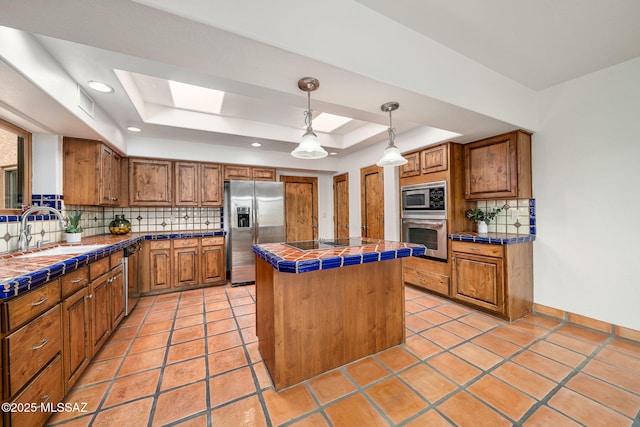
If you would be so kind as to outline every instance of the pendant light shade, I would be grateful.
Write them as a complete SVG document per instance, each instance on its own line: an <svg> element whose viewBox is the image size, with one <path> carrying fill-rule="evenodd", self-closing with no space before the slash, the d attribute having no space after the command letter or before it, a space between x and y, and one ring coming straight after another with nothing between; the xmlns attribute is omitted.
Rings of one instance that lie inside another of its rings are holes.
<svg viewBox="0 0 640 427"><path fill-rule="evenodd" d="M302 159L320 159L326 157L328 154L326 150L319 144L317 137L312 128L312 116L313 112L310 105L310 93L319 87L319 81L312 77L306 77L298 80L298 87L307 93L308 97L308 108L305 112L305 124L307 128L298 146L291 152L291 156Z"/></svg>
<svg viewBox="0 0 640 427"><path fill-rule="evenodd" d="M389 113L389 126L388 130L389 138L389 143L385 149L382 158L377 163L378 166L400 166L405 164L409 161L402 156L399 149L394 145L395 135L395 130L392 125L392 119L391 112L399 108L399 103L395 102L387 102L381 106L381 110Z"/></svg>

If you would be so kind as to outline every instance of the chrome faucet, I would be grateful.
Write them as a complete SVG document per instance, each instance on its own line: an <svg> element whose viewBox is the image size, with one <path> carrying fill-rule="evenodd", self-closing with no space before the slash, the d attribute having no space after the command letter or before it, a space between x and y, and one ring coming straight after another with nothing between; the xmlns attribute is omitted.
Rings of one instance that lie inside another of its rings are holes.
<svg viewBox="0 0 640 427"><path fill-rule="evenodd" d="M31 233L31 225L27 226L28 216L37 211L47 211L54 214L58 217L60 224L62 228L66 228L67 223L60 211L54 208L46 206L34 206L23 212L22 217L19 238L17 251L25 251L29 249L29 244L32 238Z"/></svg>

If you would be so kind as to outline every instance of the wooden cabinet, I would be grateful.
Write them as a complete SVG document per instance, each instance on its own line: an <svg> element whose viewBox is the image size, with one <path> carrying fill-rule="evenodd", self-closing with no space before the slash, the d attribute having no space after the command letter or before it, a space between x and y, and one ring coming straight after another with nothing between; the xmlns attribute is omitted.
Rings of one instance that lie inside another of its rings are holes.
<svg viewBox="0 0 640 427"><path fill-rule="evenodd" d="M64 149L63 166L63 191L66 203L72 205L86 205L119 206L121 199L121 158L119 154L105 144L99 141L64 137L63 145Z"/></svg>
<svg viewBox="0 0 640 427"><path fill-rule="evenodd" d="M224 242L224 237L205 237L201 239L201 253L200 257L201 263L201 284L210 284L224 282L226 279L226 262Z"/></svg>
<svg viewBox="0 0 640 427"><path fill-rule="evenodd" d="M201 183L200 206L205 207L221 207L223 204L223 190L222 169L222 165L216 164L203 163L199 165L199 170Z"/></svg>
<svg viewBox="0 0 640 427"><path fill-rule="evenodd" d="M408 163L402 166L399 177L404 178L448 170L449 151L448 153L449 146L448 142L436 146L427 148L417 152L406 154L404 156L408 161Z"/></svg>
<svg viewBox="0 0 640 427"><path fill-rule="evenodd" d="M110 302L110 291L109 280L110 278L108 274L103 275L92 281L89 286L89 294L91 317L91 327L90 342L91 354L96 354L111 333Z"/></svg>
<svg viewBox="0 0 640 427"><path fill-rule="evenodd" d="M133 158L129 158L129 204L133 206L170 206L172 202L173 169L171 161Z"/></svg>
<svg viewBox="0 0 640 427"><path fill-rule="evenodd" d="M420 152L415 152L413 153L405 154L404 156L408 162L401 166L400 173L400 177L403 178L414 176L417 176L421 174L420 165Z"/></svg>
<svg viewBox="0 0 640 427"><path fill-rule="evenodd" d="M532 242L506 245L496 245L453 241L452 246L452 288L453 298L476 307L499 315L513 321L532 312L533 291Z"/></svg>
<svg viewBox="0 0 640 427"><path fill-rule="evenodd" d="M143 269L141 280L144 285L146 279L148 279L148 285L146 291L156 291L170 288L172 281L171 256L171 243L168 239L161 241L152 241L148 243L148 277ZM145 290L145 286L142 287L143 293ZM147 252L143 250L143 256Z"/></svg>
<svg viewBox="0 0 640 427"><path fill-rule="evenodd" d="M175 196L174 201L177 206L198 206L199 202L200 184L198 163L175 162L174 166L175 180Z"/></svg>
<svg viewBox="0 0 640 427"><path fill-rule="evenodd" d="M243 180L266 181L276 181L276 172L274 168L267 168L247 166L225 165L224 168L224 181L235 180Z"/></svg>
<svg viewBox="0 0 640 427"><path fill-rule="evenodd" d="M464 146L465 178L465 186L464 195L466 199L471 200L510 198L532 198L531 153L531 134L522 131L513 132L474 142Z"/></svg>
<svg viewBox="0 0 640 427"><path fill-rule="evenodd" d="M198 239L177 239L172 241L173 247L173 272L174 286L178 287L198 285L199 280L199 244Z"/></svg>
<svg viewBox="0 0 640 427"><path fill-rule="evenodd" d="M89 296L89 289L85 284L83 287L65 300L62 305L63 335L63 367L65 391L69 391L81 375L93 356L91 345L91 306Z"/></svg>
<svg viewBox="0 0 640 427"><path fill-rule="evenodd" d="M120 323L124 318L126 314L125 307L125 294L124 287L125 283L124 278L124 266L120 263L110 270L110 280L109 284L110 288L111 331L113 331Z"/></svg>

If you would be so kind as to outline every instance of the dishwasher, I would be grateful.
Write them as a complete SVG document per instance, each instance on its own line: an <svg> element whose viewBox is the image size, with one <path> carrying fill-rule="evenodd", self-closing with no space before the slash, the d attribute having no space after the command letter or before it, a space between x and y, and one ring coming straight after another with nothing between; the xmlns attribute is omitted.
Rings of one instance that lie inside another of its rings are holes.
<svg viewBox="0 0 640 427"><path fill-rule="evenodd" d="M140 297L139 280L140 267L139 254L142 247L142 243L138 241L124 248L124 274L125 282L124 286L125 296L125 309L126 315L129 315L137 303Z"/></svg>

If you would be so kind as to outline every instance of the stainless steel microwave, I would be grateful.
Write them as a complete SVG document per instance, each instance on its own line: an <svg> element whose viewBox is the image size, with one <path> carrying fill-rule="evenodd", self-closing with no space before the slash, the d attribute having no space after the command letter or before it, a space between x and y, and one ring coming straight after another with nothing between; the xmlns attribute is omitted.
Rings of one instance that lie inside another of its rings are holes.
<svg viewBox="0 0 640 427"><path fill-rule="evenodd" d="M415 213L429 213L432 218L436 216L446 220L446 206L447 188L446 181L436 182L406 186L401 187L403 217Z"/></svg>

